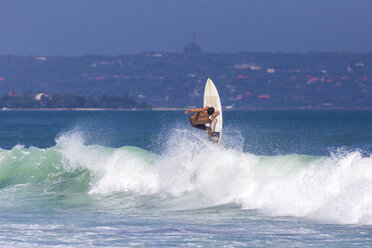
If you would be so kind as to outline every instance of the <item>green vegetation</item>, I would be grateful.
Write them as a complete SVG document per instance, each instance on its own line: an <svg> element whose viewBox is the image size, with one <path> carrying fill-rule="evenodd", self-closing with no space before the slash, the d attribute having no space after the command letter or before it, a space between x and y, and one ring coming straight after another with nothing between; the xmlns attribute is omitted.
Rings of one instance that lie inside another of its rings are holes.
<svg viewBox="0 0 372 248"><path fill-rule="evenodd" d="M0 108L23 109L48 108L99 108L122 109L130 109L134 108L141 109L149 109L152 107L148 104L144 103L139 103L128 97L122 96L104 96L95 98L93 97L88 97L78 96L70 94L52 94L43 96L38 100L27 96L9 95L5 95L0 98Z"/></svg>
<svg viewBox="0 0 372 248"><path fill-rule="evenodd" d="M372 53L310 53L306 54L294 53L202 53L194 46L186 46L185 53L161 53L151 52L135 55L64 57L0 56L0 94L7 94L13 90L19 94L32 97L41 92L51 92L85 97L84 100L74 96L69 100L61 101L51 106L97 106L104 107L115 106L131 106L128 102L122 105L118 104L118 99L113 98L108 102L104 96L127 96L138 102L145 102L155 107L181 107L201 105L204 87L207 77L210 77L218 88L223 106L229 106L238 109L372 109ZM24 99L30 107L34 104L31 99ZM19 101L8 101L14 105L20 104ZM92 98L100 99L98 104Z"/></svg>

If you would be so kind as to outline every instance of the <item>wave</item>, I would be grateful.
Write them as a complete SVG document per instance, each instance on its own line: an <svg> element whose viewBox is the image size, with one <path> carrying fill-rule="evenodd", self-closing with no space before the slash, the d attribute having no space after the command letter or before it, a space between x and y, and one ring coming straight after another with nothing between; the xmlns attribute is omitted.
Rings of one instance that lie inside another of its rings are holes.
<svg viewBox="0 0 372 248"><path fill-rule="evenodd" d="M243 209L258 210L273 216L295 216L323 222L351 224L372 224L372 156L363 156L360 151L345 152L339 151L327 156L288 155L278 156L260 156L242 152L240 138L224 137L225 145L215 145L188 130L174 129L159 147L160 152L155 153L136 147L127 146L119 148L114 148L85 144L83 135L76 132L67 133L56 139L56 146L45 149L17 146L10 150L0 150L0 199L12 197L18 193L31 194L36 192L48 194L61 193L106 196L122 193L133 197L152 196L161 196L158 204L163 204L164 200L174 208L183 209L192 209L230 204L238 205Z"/></svg>

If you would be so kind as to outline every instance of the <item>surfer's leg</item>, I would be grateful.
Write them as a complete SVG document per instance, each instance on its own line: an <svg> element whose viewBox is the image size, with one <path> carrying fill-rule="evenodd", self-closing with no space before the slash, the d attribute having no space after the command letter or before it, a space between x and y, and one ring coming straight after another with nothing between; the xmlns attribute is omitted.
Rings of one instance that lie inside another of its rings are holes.
<svg viewBox="0 0 372 248"><path fill-rule="evenodd" d="M210 127L206 127L207 133L208 131L208 136L211 137L212 135L212 129Z"/></svg>

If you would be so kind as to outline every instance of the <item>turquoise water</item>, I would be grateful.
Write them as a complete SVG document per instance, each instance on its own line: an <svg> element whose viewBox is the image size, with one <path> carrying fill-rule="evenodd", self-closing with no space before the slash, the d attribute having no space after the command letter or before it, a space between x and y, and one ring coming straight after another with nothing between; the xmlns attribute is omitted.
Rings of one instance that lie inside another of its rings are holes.
<svg viewBox="0 0 372 248"><path fill-rule="evenodd" d="M372 112L224 112L225 126L221 145L210 144L202 131L191 128L183 112L161 112L149 111L127 112L116 111L96 112L3 112L0 117L0 247L73 246L73 247L166 246L289 247L370 247L372 243Z"/></svg>

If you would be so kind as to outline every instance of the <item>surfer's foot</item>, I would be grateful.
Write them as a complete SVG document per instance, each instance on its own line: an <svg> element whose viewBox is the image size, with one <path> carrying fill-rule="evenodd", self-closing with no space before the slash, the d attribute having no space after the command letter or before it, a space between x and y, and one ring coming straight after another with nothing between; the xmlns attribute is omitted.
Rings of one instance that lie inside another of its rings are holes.
<svg viewBox="0 0 372 248"><path fill-rule="evenodd" d="M219 141L219 137L213 136L209 136L209 140L213 142L214 143L218 143Z"/></svg>

